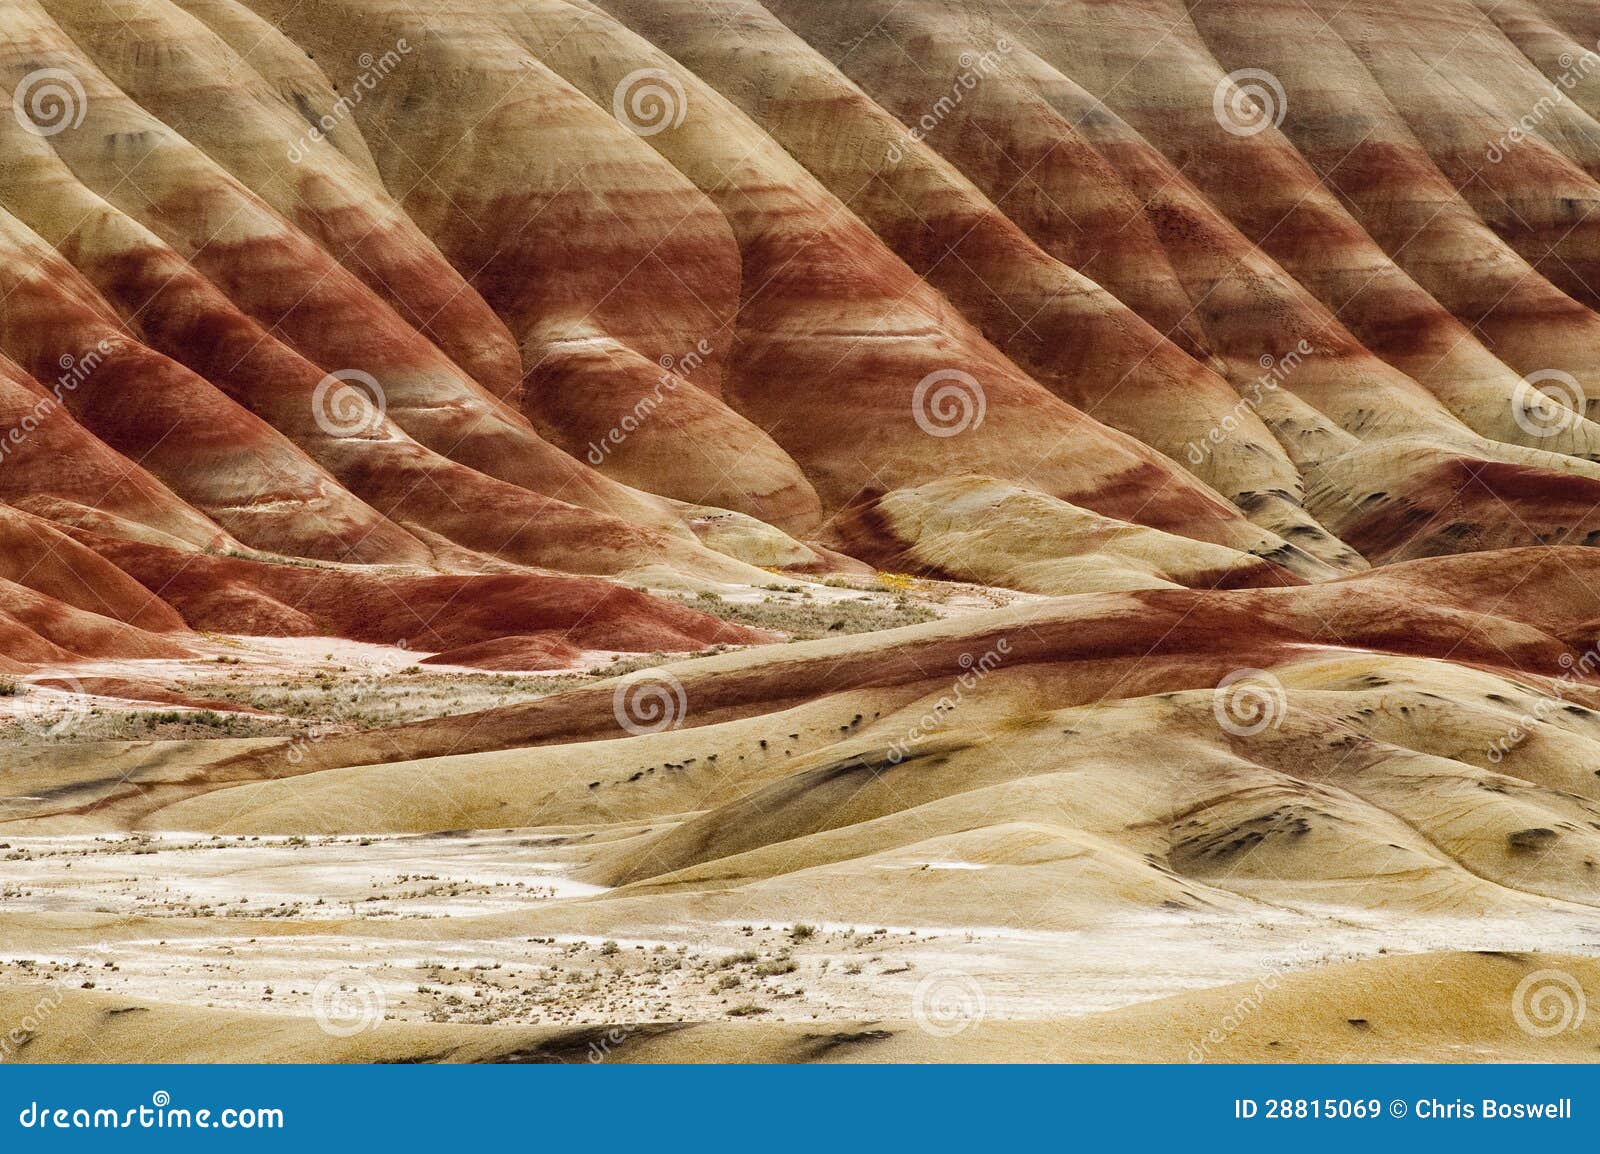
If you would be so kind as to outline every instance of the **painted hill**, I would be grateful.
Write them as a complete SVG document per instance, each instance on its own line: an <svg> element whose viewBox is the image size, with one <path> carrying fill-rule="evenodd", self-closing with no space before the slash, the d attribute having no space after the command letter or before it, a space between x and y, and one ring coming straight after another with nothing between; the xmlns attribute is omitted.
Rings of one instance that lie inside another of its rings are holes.
<svg viewBox="0 0 1600 1154"><path fill-rule="evenodd" d="M424 948L513 950L537 981L503 991L517 1034L472 1034L492 1021L407 992L393 1045L320 1049L299 1014L269 1028L241 991L284 961L255 950L207 1012L164 1008L162 972L131 969L117 995L183 1026L223 1020L261 1056L540 1055L602 1019L653 1022L650 1056L851 1057L796 1025L811 1011L894 1057L924 1057L901 976L999 941L988 983L1007 1028L944 1056L990 1058L1060 1026L1074 1056L1172 1056L1152 1022L1198 1023L1231 996L1235 955L1312 974L1221 1057L1339 1056L1344 1028L1331 1018L1284 1037L1318 985L1346 1000L1413 963L1377 959L1379 936L1498 997L1524 973L1462 950L1584 954L1600 852L1600 423L1600 14L1577 0L455 0L11 0L0 8L0 312L0 835L36 846L0 863L7 892L36 894L35 863L97 837L249 839L254 860L359 846L434 863L453 838L478 872L412 918L357 915L363 902L421 903L415 887L350 904L337 929L409 991L443 979L409 970ZM80 899L114 925L21 910L25 938L68 951L216 913L217 905L124 890L137 870ZM1480 1032L1489 1057L1536 1057L1481 998L1439 1023L1441 1001L1386 992L1374 1009L1403 1025L1358 1056L1417 1057ZM221 933L248 945L323 931L335 912L286 899L277 915L242 900ZM575 1002L539 992L566 954L609 944ZM162 858L172 891L231 885ZM753 963L732 936L792 935ZM543 877L551 900L484 908ZM40 1053L80 1058L69 1041L41 1034ZM24 985L0 960L0 1008ZM87 993L60 1020L103 1012ZM771 1013L770 1031L720 1020Z"/></svg>

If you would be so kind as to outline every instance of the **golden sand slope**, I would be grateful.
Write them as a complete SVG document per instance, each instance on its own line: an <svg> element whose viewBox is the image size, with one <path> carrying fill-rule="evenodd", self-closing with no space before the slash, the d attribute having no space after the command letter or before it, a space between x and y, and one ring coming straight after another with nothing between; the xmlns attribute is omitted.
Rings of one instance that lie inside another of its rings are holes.
<svg viewBox="0 0 1600 1154"><path fill-rule="evenodd" d="M1519 1026L1515 1009L1527 995L1523 982L1549 970L1593 989L1600 969L1592 959L1532 955L1440 954L1385 959L1261 979L1084 1017L1049 1021L978 1020L945 1037L906 1021L831 1022L825 1025L655 1022L568 1029L410 1025L384 1021L353 1037L337 1038L307 1019L210 1011L84 992L15 985L0 991L0 1020L28 1022L11 1043L22 1060L41 1062L653 1062L1017 1062L1161 1062L1594 1061L1600 1052L1600 1027L1591 1018L1543 1038Z"/></svg>
<svg viewBox="0 0 1600 1154"><path fill-rule="evenodd" d="M72 746L40 747L7 776L5 834L154 830L295 835L549 826L559 831L579 877L615 888L572 916L598 926L646 916L726 917L745 904L777 919L855 919L1057 930L1101 924L1120 912L1237 907L1237 898L1302 909L1320 904L1458 915L1593 907L1600 864L1600 697L1562 640L1597 615L1592 585L1542 581L1566 600L1494 596L1494 582L1459 572L1460 605L1418 598L1399 570L1322 586L1198 593L1172 587L1070 597L883 633L725 654L638 673L508 708L350 736L243 743L133 743L102 750L92 769ZM1588 551L1544 552L1555 573L1589 572ZM1522 558L1482 556L1480 567L1509 583ZM968 860L982 871L919 874L916 862ZM995 911L995 891L1015 904Z"/></svg>

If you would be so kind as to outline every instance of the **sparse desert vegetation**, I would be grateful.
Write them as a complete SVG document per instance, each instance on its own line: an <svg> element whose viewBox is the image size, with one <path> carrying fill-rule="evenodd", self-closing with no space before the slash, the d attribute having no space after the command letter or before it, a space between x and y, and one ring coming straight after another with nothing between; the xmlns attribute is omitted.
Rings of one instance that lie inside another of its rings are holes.
<svg viewBox="0 0 1600 1154"><path fill-rule="evenodd" d="M859 595L819 599L818 594L802 585L781 585L762 588L758 600L748 596L732 599L713 592L700 593L690 603L697 609L717 617L757 628L779 631L798 641L833 635L862 633L933 620L938 614L926 604L902 592L888 593L866 592Z"/></svg>

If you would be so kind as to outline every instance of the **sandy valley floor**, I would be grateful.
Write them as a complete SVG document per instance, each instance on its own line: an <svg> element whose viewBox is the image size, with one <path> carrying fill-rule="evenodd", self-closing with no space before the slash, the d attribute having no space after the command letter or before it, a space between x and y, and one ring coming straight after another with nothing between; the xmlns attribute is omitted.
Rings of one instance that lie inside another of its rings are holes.
<svg viewBox="0 0 1600 1154"><path fill-rule="evenodd" d="M1342 645L1292 645L1279 666L1275 724L1234 742L1210 689L1100 698L1106 684L1029 660L1027 647L1088 638L1107 605L1093 598L994 606L936 603L943 622L766 649L619 663L603 653L568 671L519 674L417 667L417 654L331 641L211 643L253 657L242 671L210 659L76 670L83 693L32 684L14 699L0 830L0 995L15 1037L0 1047L5 1058L203 1057L214 1027L235 1048L212 1056L608 1060L719 1058L1334 1060L1446 1055L1463 1060L1600 1056L1585 1023L1600 941L1594 881L1600 812L1562 785L1591 740L1581 709L1494 771L1441 755L1444 743L1506 724L1474 702L1520 712L1529 687L1492 674ZM654 685L678 714L654 732L619 732L636 688ZM242 735L214 724L228 695L262 728ZM323 729L306 720L343 703L356 712Z"/></svg>

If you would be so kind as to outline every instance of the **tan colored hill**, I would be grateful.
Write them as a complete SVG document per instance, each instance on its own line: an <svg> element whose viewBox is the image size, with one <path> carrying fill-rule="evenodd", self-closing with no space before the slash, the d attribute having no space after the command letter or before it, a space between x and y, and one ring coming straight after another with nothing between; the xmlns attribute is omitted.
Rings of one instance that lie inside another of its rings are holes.
<svg viewBox="0 0 1600 1154"><path fill-rule="evenodd" d="M574 1028L381 1024L346 1039L333 1036L305 1018L242 1014L141 1002L95 992L54 996L41 986L0 989L0 1017L33 1021L19 1053L27 1061L159 1062L182 1061L622 1063L651 1062L1015 1062L1020 1052L1040 1061L1093 1062L1593 1061L1596 1027L1590 1022L1556 1043L1534 1039L1508 1022L1505 1010L1521 980L1536 974L1534 958L1489 954L1440 954L1360 963L1189 994L1123 1010L1053 1021L983 1020L951 1037L931 1036L911 1021L877 1020L817 1024L653 1022ZM1590 958L1549 958L1591 983L1598 976Z"/></svg>

